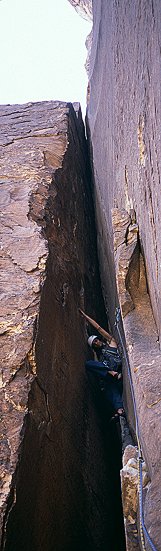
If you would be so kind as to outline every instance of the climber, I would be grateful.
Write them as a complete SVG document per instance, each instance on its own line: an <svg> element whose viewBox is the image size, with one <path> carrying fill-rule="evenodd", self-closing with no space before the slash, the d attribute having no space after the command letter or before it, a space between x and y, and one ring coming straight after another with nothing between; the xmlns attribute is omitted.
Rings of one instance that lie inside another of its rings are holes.
<svg viewBox="0 0 161 551"><path fill-rule="evenodd" d="M112 418L117 420L118 416L125 416L124 412L122 396L122 375L121 370L122 364L120 356L117 348L117 344L113 336L112 336L97 324L97 322L88 316L81 310L79 310L80 312L87 321L96 328L99 333L103 336L104 340L100 339L97 335L93 335L88 338L88 343L94 354L94 360L88 360L85 365L88 374L93 373L98 379L99 385L104 394L105 398L110 406L113 412Z"/></svg>

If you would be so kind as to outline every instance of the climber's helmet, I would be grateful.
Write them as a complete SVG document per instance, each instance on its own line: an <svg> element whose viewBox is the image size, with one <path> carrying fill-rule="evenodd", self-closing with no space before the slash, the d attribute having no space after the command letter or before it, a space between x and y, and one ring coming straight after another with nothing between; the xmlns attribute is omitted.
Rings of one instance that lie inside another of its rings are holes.
<svg viewBox="0 0 161 551"><path fill-rule="evenodd" d="M88 341L88 345L92 348L93 348L93 344L96 344L96 341L98 341L98 347L102 345L102 341L100 340L98 336L94 335L93 335L89 337L87 343Z"/></svg>

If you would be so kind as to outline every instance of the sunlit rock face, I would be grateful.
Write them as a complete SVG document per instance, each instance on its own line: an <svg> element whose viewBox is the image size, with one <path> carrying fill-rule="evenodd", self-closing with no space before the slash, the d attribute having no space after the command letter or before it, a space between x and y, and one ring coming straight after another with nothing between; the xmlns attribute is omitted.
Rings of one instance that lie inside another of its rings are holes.
<svg viewBox="0 0 161 551"><path fill-rule="evenodd" d="M79 106L56 102L41 103L11 106L1 106L0 163L2 208L1 213L2 244L1 251L1 282L2 286L1 337L2 382L1 387L2 421L1 435L2 449L1 454L2 473L1 506L2 548L6 551L50 551L54 549L62 551L106 550L110 540L119 551L121 532L115 531L115 525L121 523L115 482L118 477L118 466L114 465L114 479L112 484L112 460L110 456L112 440L108 439L108 454L106 458L98 417L91 396L84 368L87 351L87 335L85 326L77 307L83 308L102 323L104 311L96 254L96 239L85 134ZM116 500L117 513L114 518L110 500Z"/></svg>
<svg viewBox="0 0 161 551"><path fill-rule="evenodd" d="M160 441L161 427L161 392L160 375L161 357L158 339L161 325L161 220L160 216L161 208L160 182L161 176L161 143L160 139L161 111L160 91L161 83L161 18L160 1L144 2L130 0L121 2L98 0L93 0L93 37L89 71L90 79L90 98L88 108L88 122L91 144L91 158L93 163L95 203L98 233L98 246L104 295L112 327L114 328L115 309L119 301L121 307L139 418L141 439L145 458L151 480L145 500L145 522L157 549L161 549L160 519L161 515L160 495L161 449ZM125 396L128 407L129 422L134 430L130 397ZM128 396L127 388L128 384L125 380L125 392ZM125 365L125 378L127 370Z"/></svg>
<svg viewBox="0 0 161 551"><path fill-rule="evenodd" d="M160 98L160 87L158 83L160 78L160 41L161 13L159 0L155 0L151 6L148 1L140 5L139 0L134 3L130 0L117 4L111 0L107 5L104 0L93 1L93 17L94 21L90 71L90 102L88 111L94 162L96 188L99 202L97 209L99 219L99 204L104 210L104 214L99 223L99 246L101 250L102 270L106 282L106 254L108 245L111 265L113 265L113 245L111 208L115 207L135 210L139 230L141 245L144 251L149 290L155 318L159 332L160 331L161 319L160 295L161 291L161 275L160 204L161 198L158 192L161 173L160 136L161 105ZM114 291L112 271L109 282L112 298ZM102 238L101 231L108 227L108 237ZM111 315L114 308L111 300ZM106 238L109 244L105 243Z"/></svg>
<svg viewBox="0 0 161 551"><path fill-rule="evenodd" d="M70 3L82 17L88 20L92 20L92 0L68 0Z"/></svg>
<svg viewBox="0 0 161 551"><path fill-rule="evenodd" d="M138 495L139 491L138 482L138 453L137 448L131 445L128 445L125 450L123 457L123 467L121 471L122 493L122 499L123 503L124 515L126 538L126 551L140 551L140 540L137 528L138 501ZM143 492L144 498L148 490L149 482L149 477L146 466L145 462L143 462L142 465Z"/></svg>

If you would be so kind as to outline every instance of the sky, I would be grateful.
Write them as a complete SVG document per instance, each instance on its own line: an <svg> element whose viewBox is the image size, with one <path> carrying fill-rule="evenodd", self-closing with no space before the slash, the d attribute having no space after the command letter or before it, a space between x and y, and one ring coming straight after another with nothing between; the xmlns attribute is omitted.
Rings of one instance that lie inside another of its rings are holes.
<svg viewBox="0 0 161 551"><path fill-rule="evenodd" d="M85 113L87 78L84 66L86 58L85 40L91 29L91 24L79 16L67 0L0 0L0 104L17 103L23 103L31 101L52 100L77 101L81 103L83 113Z"/></svg>

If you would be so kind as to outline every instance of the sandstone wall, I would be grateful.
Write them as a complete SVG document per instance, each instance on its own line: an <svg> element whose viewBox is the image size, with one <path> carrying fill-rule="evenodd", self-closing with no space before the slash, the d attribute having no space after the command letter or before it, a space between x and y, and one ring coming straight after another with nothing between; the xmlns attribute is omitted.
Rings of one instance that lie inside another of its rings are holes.
<svg viewBox="0 0 161 551"><path fill-rule="evenodd" d="M161 167L160 162L160 121L161 117L160 86L160 39L161 13L159 0L142 2L117 2L110 0L107 5L104 0L93 1L93 14L94 22L90 74L90 103L88 112L93 152L96 187L96 201L99 221L99 244L102 249L102 258L107 247L107 232L102 240L101 231L107 230L109 238L109 253L112 264L113 256L113 244L111 214L111 207L123 207L127 210L134 208L139 226L140 241L144 252L149 290L155 318L159 332L161 311L160 304L161 272L160 267L161 261L160 238L160 202L159 187ZM110 286L113 295L114 290L112 272ZM107 270L104 259L102 268L105 274Z"/></svg>
<svg viewBox="0 0 161 551"><path fill-rule="evenodd" d="M88 20L91 20L92 18L92 0L68 0L70 3L82 17Z"/></svg>
<svg viewBox="0 0 161 551"><path fill-rule="evenodd" d="M78 307L86 308L90 315L97 316L99 323L105 317L96 257L96 240L84 128L78 107L56 102L45 102L19 106L1 106L0 113L1 124L0 147L1 192L2 204L1 218L2 230L2 268L1 272L2 290L1 348L2 366L2 429L3 439L2 462L2 548L6 551L23 551L81 550L87 548L92 551L106 549L109 541L113 541L116 549L120 549L121 528L119 495L116 486L119 474L116 459L112 476L113 456L111 450L113 435L109 435L107 456L100 429L100 423L95 410L84 371L84 362L87 354L85 325L78 312Z"/></svg>
<svg viewBox="0 0 161 551"><path fill-rule="evenodd" d="M161 512L159 487L161 483L160 477L161 457L160 432L161 406L161 379L160 374L161 358L158 338L160 334L161 310L160 304L161 288L161 220L160 216L161 206L160 188L161 166L161 144L160 140L161 112L160 90L161 86L161 9L159 0L137 0L117 1L93 0L93 38L90 65L90 100L88 108L88 121L91 143L91 153L95 184L94 188L98 233L98 247L105 300L112 327L115 319L115 310L119 298L124 318L124 327L137 403L142 444L151 480L145 503L145 521L157 549L161 549L160 524ZM127 405L130 424L134 429L127 375L125 369L125 400ZM134 228L138 234L132 245L130 235Z"/></svg>

